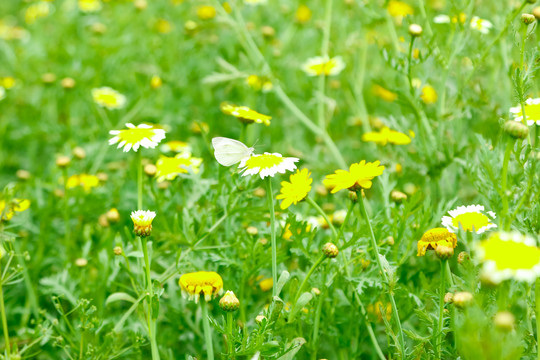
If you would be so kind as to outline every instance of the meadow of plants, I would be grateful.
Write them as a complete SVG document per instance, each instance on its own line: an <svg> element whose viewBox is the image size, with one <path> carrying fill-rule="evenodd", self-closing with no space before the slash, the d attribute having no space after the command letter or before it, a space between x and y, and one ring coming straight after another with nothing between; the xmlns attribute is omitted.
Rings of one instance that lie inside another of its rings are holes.
<svg viewBox="0 0 540 360"><path fill-rule="evenodd" d="M540 359L540 98L538 32L540 5L534 0L265 0L0 0L0 359L250 359L491 359Z"/></svg>

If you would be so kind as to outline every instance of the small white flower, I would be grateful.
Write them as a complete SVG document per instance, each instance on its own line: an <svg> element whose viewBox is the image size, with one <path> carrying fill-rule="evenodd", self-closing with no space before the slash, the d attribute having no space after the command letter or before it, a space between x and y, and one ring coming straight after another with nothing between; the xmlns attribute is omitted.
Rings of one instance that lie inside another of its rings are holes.
<svg viewBox="0 0 540 360"><path fill-rule="evenodd" d="M434 17L433 22L437 24L443 24L450 23L451 20L449 16L444 14L442 14Z"/></svg>
<svg viewBox="0 0 540 360"><path fill-rule="evenodd" d="M490 21L474 16L471 20L470 24L471 28L476 30L484 34L488 34L493 26L493 25Z"/></svg>
<svg viewBox="0 0 540 360"><path fill-rule="evenodd" d="M320 56L309 58L302 66L302 70L310 76L319 76L321 75L330 76L339 74L345 67L345 63L340 56L338 56L331 58L327 56Z"/></svg>
<svg viewBox="0 0 540 360"><path fill-rule="evenodd" d="M528 98L525 102L525 111L527 119L527 125L531 126L535 124L540 126L540 98ZM510 113L514 116L514 120L522 123L523 119L522 109L520 103L516 106L510 108Z"/></svg>
<svg viewBox="0 0 540 360"><path fill-rule="evenodd" d="M455 233L460 227L466 231L471 231L480 234L492 228L496 228L498 226L491 222L497 216L491 211L485 211L484 206L480 205L470 205L466 206L460 206L453 210L448 211L450 216L443 216L442 221L442 225L448 229L448 231Z"/></svg>
<svg viewBox="0 0 540 360"><path fill-rule="evenodd" d="M109 145L119 143L117 148L123 147L123 151L127 152L132 149L136 152L140 146L147 148L155 148L161 140L165 138L165 130L161 129L157 129L152 126L146 124L142 124L135 126L130 123L125 123L128 129L120 130L112 130L108 133L115 136L109 140Z"/></svg>
<svg viewBox="0 0 540 360"><path fill-rule="evenodd" d="M130 216L134 224L138 226L146 226L151 225L152 222L156 215L157 214L153 211L145 210L136 210L138 211L133 211Z"/></svg>
<svg viewBox="0 0 540 360"><path fill-rule="evenodd" d="M277 173L284 173L287 171L292 171L296 169L295 163L299 161L299 158L289 157L282 157L282 155L278 153L266 153L262 154L256 154L242 160L239 165L240 171L243 172L242 176L253 175L259 174L262 179L268 176L273 176Z"/></svg>
<svg viewBox="0 0 540 360"><path fill-rule="evenodd" d="M109 87L93 88L92 91L92 96L95 103L102 107L106 108L110 110L115 109L119 109L124 107L126 103L126 97L122 94L115 90Z"/></svg>

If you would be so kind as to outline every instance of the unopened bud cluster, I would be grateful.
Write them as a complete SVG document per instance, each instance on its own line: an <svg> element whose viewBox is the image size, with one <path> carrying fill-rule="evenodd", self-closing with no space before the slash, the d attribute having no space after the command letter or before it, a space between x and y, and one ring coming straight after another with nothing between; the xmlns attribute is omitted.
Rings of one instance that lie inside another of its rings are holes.
<svg viewBox="0 0 540 360"><path fill-rule="evenodd" d="M338 256L339 252L339 250L335 244L328 242L330 243L326 243L323 247L323 252L326 257L330 258L334 258Z"/></svg>

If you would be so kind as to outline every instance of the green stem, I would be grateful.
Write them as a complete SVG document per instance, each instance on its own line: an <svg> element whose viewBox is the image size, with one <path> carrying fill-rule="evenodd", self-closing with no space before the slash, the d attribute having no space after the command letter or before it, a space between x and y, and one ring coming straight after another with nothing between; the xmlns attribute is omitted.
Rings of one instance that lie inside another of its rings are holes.
<svg viewBox="0 0 540 360"><path fill-rule="evenodd" d="M537 337L537 356L538 360L540 360L540 279L536 279L535 291L535 295L536 313L536 317Z"/></svg>
<svg viewBox="0 0 540 360"><path fill-rule="evenodd" d="M153 287L150 270L150 261L148 253L147 245L147 241L146 237L140 237L140 240L144 258L146 279L146 290L148 298L147 303L148 310L147 311L147 317L148 329L151 347L152 356L152 360L160 360L159 352L156 340L155 328L154 321L154 317L152 312L153 292Z"/></svg>
<svg viewBox="0 0 540 360"><path fill-rule="evenodd" d="M414 87L412 81L412 57L415 39L416 39L416 36L412 36L411 39L409 46L408 54L407 71L407 78L409 86L409 90L412 96L414 97Z"/></svg>
<svg viewBox="0 0 540 360"><path fill-rule="evenodd" d="M309 279L315 270L326 258L326 257L323 253L317 260L313 265L304 279L299 288L297 292L293 302L293 306L296 304L299 298L307 284ZM289 322L292 322L294 319L294 314L290 317Z"/></svg>
<svg viewBox="0 0 540 360"><path fill-rule="evenodd" d="M333 233L333 237L337 239L338 235L338 234L334 226L326 214L320 207L317 203L308 196L305 199L316 211L320 213L329 226Z"/></svg>
<svg viewBox="0 0 540 360"><path fill-rule="evenodd" d="M212 336L209 322L208 317L207 303L203 295L201 298L201 306L203 326L206 347L207 353L207 360L214 360L214 355L212 341Z"/></svg>
<svg viewBox="0 0 540 360"><path fill-rule="evenodd" d="M503 230L506 230L506 220L508 212L509 207L509 203L507 193L506 195L507 181L508 165L513 145L513 140L512 142L509 138L506 143L506 147L505 152L501 176L501 193L502 197L503 209L501 219Z"/></svg>
<svg viewBox="0 0 540 360"><path fill-rule="evenodd" d="M231 312L227 312L227 333L228 353L228 358L230 359L234 359L235 357L234 337L233 336L233 313Z"/></svg>
<svg viewBox="0 0 540 360"><path fill-rule="evenodd" d="M271 219L271 237L272 259L272 272L273 286L272 288L273 296L277 296L276 289L277 291L277 251L275 221L274 201L271 181L273 177L267 176L267 198Z"/></svg>
<svg viewBox="0 0 540 360"><path fill-rule="evenodd" d="M2 319L2 325L4 334L5 344L5 348L7 359L11 359L11 354L10 341L7 322L3 293L3 284L4 278L0 279L0 311ZM2 273L1 268L1 263L0 266L0 274Z"/></svg>
<svg viewBox="0 0 540 360"><path fill-rule="evenodd" d="M143 178L142 157L142 150L141 147L137 153L137 167L138 167L137 171L138 199L138 210L142 210L143 204Z"/></svg>
<svg viewBox="0 0 540 360"><path fill-rule="evenodd" d="M323 31L323 36L321 54L323 58L328 58L328 52L330 33L332 18L332 6L333 0L326 0L325 13L325 19ZM325 94L326 76L324 73L319 76L318 81L318 86L319 94L320 98L318 102L318 124L320 129L326 129L325 109L325 105L324 100Z"/></svg>
<svg viewBox="0 0 540 360"><path fill-rule="evenodd" d="M438 326L436 334L436 347L437 351L438 359L442 359L441 353L442 337L442 331L444 319L444 300L446 289L445 281L446 277L446 269L448 261L445 259L441 261L441 272L440 283L439 306L439 317Z"/></svg>
<svg viewBox="0 0 540 360"><path fill-rule="evenodd" d="M341 238L343 234L344 230L345 227L348 222L350 215L356 203L355 201L351 201L346 215L343 223L340 227L339 232L334 242L339 248L339 241Z"/></svg>
<svg viewBox="0 0 540 360"><path fill-rule="evenodd" d="M376 239L371 225L369 217L366 210L362 196L362 191L357 192L358 197L358 201L362 215L367 223L370 234L371 247L372 247L375 254L376 261L380 271L382 277L384 282L389 286L388 293L390 300L392 308L393 317L397 327L398 331L399 350L403 358L405 355L405 344L403 331L398 311L393 294L386 271L381 261Z"/></svg>
<svg viewBox="0 0 540 360"><path fill-rule="evenodd" d="M67 167L64 167L62 171L63 171L64 191L64 207L63 211L64 219L65 232L64 237L64 245L67 251L68 257L70 252L71 247L70 240L70 223L69 200L68 179L68 172Z"/></svg>

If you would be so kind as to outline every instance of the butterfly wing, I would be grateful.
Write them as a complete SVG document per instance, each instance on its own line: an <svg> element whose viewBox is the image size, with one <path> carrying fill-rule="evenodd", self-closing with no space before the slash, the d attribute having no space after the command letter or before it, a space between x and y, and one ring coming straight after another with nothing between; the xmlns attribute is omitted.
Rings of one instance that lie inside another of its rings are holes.
<svg viewBox="0 0 540 360"><path fill-rule="evenodd" d="M214 154L216 159L221 165L226 166L230 166L235 164L239 162L243 159L249 156L254 152L253 148L250 148L241 142L233 139L222 137L216 137L212 139L212 144L215 150Z"/></svg>

